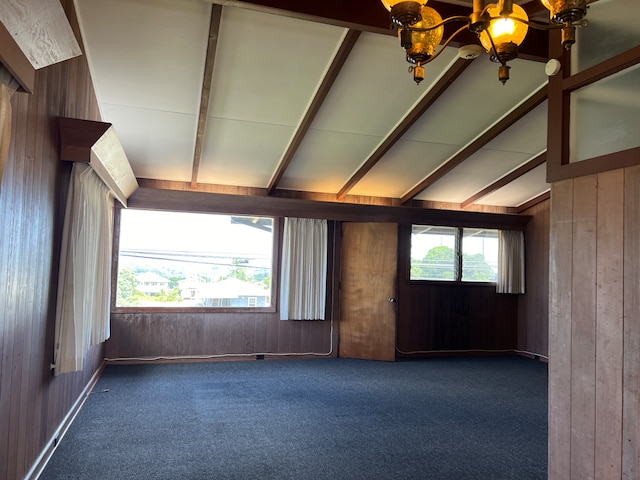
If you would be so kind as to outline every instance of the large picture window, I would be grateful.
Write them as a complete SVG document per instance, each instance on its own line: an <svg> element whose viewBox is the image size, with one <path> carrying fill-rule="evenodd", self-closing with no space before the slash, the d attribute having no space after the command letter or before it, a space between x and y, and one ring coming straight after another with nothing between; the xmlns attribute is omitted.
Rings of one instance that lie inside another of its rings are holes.
<svg viewBox="0 0 640 480"><path fill-rule="evenodd" d="M272 277L274 234L274 218L134 209L130 208L120 210L120 226L116 307L197 308L251 308L272 307Z"/></svg>
<svg viewBox="0 0 640 480"><path fill-rule="evenodd" d="M498 266L498 231L490 229L466 228L419 225L413 225L411 236L411 259L410 280L452 281L475 282L496 282Z"/></svg>

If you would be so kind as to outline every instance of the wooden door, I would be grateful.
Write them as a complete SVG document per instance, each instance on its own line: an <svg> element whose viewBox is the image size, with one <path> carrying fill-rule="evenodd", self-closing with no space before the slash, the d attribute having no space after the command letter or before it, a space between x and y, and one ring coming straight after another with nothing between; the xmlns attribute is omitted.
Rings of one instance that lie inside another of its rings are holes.
<svg viewBox="0 0 640 480"><path fill-rule="evenodd" d="M340 327L339 357L395 361L396 321L396 310L395 306L397 265L397 225L389 223L344 223L341 254Z"/></svg>

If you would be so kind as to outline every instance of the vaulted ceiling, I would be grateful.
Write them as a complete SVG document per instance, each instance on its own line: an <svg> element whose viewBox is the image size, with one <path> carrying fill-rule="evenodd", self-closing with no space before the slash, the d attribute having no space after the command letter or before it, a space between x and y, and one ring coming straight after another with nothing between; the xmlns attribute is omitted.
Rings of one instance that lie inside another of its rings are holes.
<svg viewBox="0 0 640 480"><path fill-rule="evenodd" d="M547 194L545 159L547 128L546 73L547 34L533 31L522 46L520 58L511 62L511 78L504 86L497 80L497 65L485 54L471 61L458 57L458 46L478 41L465 36L425 67L425 81L415 85L397 38L388 30L388 15L378 0L299 2L283 0L242 1L164 0L75 0L85 47L103 120L113 124L137 177L144 184L227 192L247 187L260 194L342 201L366 201L366 197L391 199L393 204L407 204L417 200L447 208L480 209L489 205L517 210ZM446 2L428 2L446 16L452 13L469 14L471 2L456 0ZM538 0L520 3L533 14L542 11Z"/></svg>

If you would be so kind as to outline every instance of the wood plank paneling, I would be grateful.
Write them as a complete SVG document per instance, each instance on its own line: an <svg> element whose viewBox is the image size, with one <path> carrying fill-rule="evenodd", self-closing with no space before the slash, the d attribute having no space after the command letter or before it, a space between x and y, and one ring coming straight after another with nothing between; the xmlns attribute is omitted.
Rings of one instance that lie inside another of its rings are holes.
<svg viewBox="0 0 640 480"><path fill-rule="evenodd" d="M548 357L549 289L549 248L550 200L546 200L522 212L532 217L525 232L526 260L525 270L526 278L526 294L518 296L518 336L517 349L523 351Z"/></svg>
<svg viewBox="0 0 640 480"><path fill-rule="evenodd" d="M111 313L111 337L106 344L106 358L111 359L142 359L154 357L178 357L240 355L251 358L258 354L277 355L310 353L324 356L330 352L325 345L330 344L331 321L280 321L278 313L257 313L253 314L223 313L154 312L146 314L124 313Z"/></svg>
<svg viewBox="0 0 640 480"><path fill-rule="evenodd" d="M82 372L54 377L49 367L53 357L55 297L57 286L57 270L64 198L64 192L61 188L69 171L59 160L56 118L63 115L98 120L98 110L84 57L80 57L36 71L33 96L18 92L12 97L13 125L10 150L0 189L0 353L0 478L11 480L24 478L48 444L86 385L103 360L104 348L100 346L91 349ZM64 0L63 5L71 13L72 0Z"/></svg>
<svg viewBox="0 0 640 480"><path fill-rule="evenodd" d="M571 335L572 339L571 356L571 478L593 479L595 448L595 405L596 313L596 252L597 192L597 176L588 176L574 180L572 272Z"/></svg>
<svg viewBox="0 0 640 480"><path fill-rule="evenodd" d="M518 319L518 296L512 295L496 294L495 285L461 284L409 281L411 229L409 225L402 225L400 229L398 253L399 262L398 297L397 346L399 356L416 355L426 355L426 352L438 352L454 350L467 350L512 351L516 349Z"/></svg>
<svg viewBox="0 0 640 480"><path fill-rule="evenodd" d="M596 323L595 380L595 435L597 439L595 446L595 479L621 478L622 402L623 335L623 290L619 286L623 284L624 190L624 173L621 169L598 175L597 242L596 274L597 278L596 293Z"/></svg>
<svg viewBox="0 0 640 480"><path fill-rule="evenodd" d="M624 317L623 404L622 471L624 479L635 479L640 478L640 294L639 290L640 280L640 167L632 167L625 170L624 199Z"/></svg>
<svg viewBox="0 0 640 480"><path fill-rule="evenodd" d="M567 480L571 478L571 464L570 460L571 440L571 390L570 386L571 374L571 308L572 290L571 286L572 270L573 229L572 225L573 211L573 181L565 181L552 184L551 199L549 274L550 278L549 289L550 293L549 308L549 412L548 416L549 432L548 448L549 452L548 479Z"/></svg>
<svg viewBox="0 0 640 480"><path fill-rule="evenodd" d="M640 167L630 167L554 183L552 187L550 269L549 454L549 480L616 479L639 479L640 430L640 278Z"/></svg>
<svg viewBox="0 0 640 480"><path fill-rule="evenodd" d="M516 349L517 327L517 296L496 294L494 286L433 284L401 281L399 282L398 309L398 355L417 355L421 353L443 351L512 351Z"/></svg>

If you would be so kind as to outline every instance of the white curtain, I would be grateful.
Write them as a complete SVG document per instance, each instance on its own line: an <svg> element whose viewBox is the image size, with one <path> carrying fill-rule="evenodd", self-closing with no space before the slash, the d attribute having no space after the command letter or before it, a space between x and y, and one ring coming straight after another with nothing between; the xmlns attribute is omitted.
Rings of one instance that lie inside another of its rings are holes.
<svg viewBox="0 0 640 480"><path fill-rule="evenodd" d="M497 289L497 293L525 294L525 249L524 232L520 231L499 231Z"/></svg>
<svg viewBox="0 0 640 480"><path fill-rule="evenodd" d="M110 335L109 315L111 287L111 250L113 230L113 197L108 188L88 165L76 163L73 167L66 207L61 252L55 328L55 374L82 370L84 358L90 346L104 342Z"/></svg>
<svg viewBox="0 0 640 480"><path fill-rule="evenodd" d="M280 320L325 320L325 314L327 251L327 220L291 218L285 218L284 227L281 273L280 306Z"/></svg>
<svg viewBox="0 0 640 480"><path fill-rule="evenodd" d="M5 67L0 64L0 186L1 184L4 167L7 159L11 137L12 110L11 103L11 99L19 84L8 71Z"/></svg>

